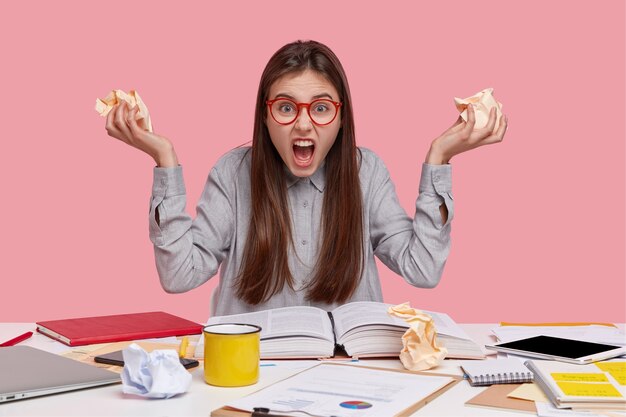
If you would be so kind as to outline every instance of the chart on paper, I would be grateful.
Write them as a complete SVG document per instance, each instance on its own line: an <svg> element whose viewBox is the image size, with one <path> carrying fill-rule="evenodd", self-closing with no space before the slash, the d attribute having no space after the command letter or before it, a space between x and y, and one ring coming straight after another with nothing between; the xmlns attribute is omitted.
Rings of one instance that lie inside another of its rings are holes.
<svg viewBox="0 0 626 417"><path fill-rule="evenodd" d="M322 364L240 399L227 404L231 407L242 410L251 411L256 407L263 407L275 412L285 412L304 411L316 416L369 416L394 415L410 407L450 383L454 379L443 376L428 376L343 365Z"/></svg>

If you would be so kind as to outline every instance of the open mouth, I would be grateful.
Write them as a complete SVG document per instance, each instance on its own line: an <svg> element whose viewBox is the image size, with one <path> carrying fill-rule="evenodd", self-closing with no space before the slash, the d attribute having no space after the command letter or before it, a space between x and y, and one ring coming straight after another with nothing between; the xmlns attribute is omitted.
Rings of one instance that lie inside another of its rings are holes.
<svg viewBox="0 0 626 417"><path fill-rule="evenodd" d="M297 165L301 167L306 167L312 164L315 146L312 140L295 140L292 147L293 148L294 158Z"/></svg>

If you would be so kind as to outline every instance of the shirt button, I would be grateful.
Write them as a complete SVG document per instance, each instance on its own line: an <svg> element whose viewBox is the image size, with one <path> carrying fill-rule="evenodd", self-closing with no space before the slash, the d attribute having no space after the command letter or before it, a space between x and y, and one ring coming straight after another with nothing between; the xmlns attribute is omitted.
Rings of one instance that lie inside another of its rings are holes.
<svg viewBox="0 0 626 417"><path fill-rule="evenodd" d="M308 241L306 240L302 240L301 243L303 245L307 245Z"/></svg>
<svg viewBox="0 0 626 417"><path fill-rule="evenodd" d="M308 207L308 201L305 200L303 203L303 207L306 207L304 208Z"/></svg>

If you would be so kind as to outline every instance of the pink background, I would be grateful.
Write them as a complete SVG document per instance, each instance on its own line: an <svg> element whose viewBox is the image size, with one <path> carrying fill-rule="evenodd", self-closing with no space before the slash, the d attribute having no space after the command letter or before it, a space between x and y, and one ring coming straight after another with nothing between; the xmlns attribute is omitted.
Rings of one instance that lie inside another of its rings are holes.
<svg viewBox="0 0 626 417"><path fill-rule="evenodd" d="M280 46L297 39L316 39L329 45L344 63L353 93L358 143L377 152L388 165L403 205L412 215L421 164L431 141L457 119L452 97L465 97L492 86L511 123L504 143L453 158L453 188L456 207L452 250L441 284L434 290L414 289L380 265L386 302L409 301L416 307L449 313L457 322L538 321L566 320L625 322L625 2L523 1L385 2L385 9L362 2L182 2L178 5L141 1L1 3L0 10L3 91L0 108L2 130L1 279L0 321L34 321L80 316L163 310L201 322L208 318L210 293L218 278L187 294L170 295L161 290L154 264L147 219L153 160L105 135L104 120L94 112L95 99L115 88L138 90L150 109L156 131L172 139L184 168L189 195L188 210L192 214L210 168L222 154L250 139L257 86L264 64Z"/></svg>

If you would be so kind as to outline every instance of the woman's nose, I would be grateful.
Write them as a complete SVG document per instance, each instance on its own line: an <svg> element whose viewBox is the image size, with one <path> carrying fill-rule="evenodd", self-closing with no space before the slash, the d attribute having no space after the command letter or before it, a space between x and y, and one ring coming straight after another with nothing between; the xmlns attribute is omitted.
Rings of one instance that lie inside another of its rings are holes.
<svg viewBox="0 0 626 417"><path fill-rule="evenodd" d="M301 108L295 122L295 128L301 130L311 130L312 128L312 122L309 116L308 112L306 108Z"/></svg>

